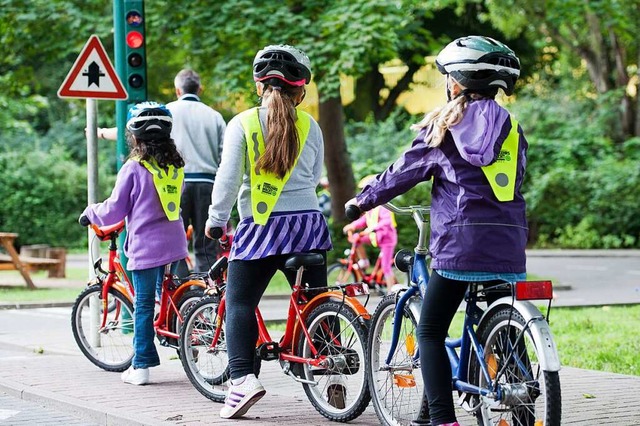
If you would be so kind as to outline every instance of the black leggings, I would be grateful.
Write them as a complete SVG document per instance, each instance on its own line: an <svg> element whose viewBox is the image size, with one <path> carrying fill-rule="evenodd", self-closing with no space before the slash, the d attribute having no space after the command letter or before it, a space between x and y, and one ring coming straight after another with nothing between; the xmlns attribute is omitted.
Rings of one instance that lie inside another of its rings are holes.
<svg viewBox="0 0 640 426"><path fill-rule="evenodd" d="M456 418L453 404L452 389L452 375L450 363L445 347L445 339L454 315L463 299L468 286L468 282L448 279L444 278L433 271L428 283L427 290L422 306L420 320L417 333L420 353L421 369L429 406L429 414L433 425L456 422Z"/></svg>
<svg viewBox="0 0 640 426"><path fill-rule="evenodd" d="M226 336L231 378L236 379L254 372L255 352L258 330L255 310L259 303L262 296L274 274L279 270L282 270L291 286L295 283L296 271L285 270L284 265L291 254L270 256L262 259L250 260L234 260L229 263L226 293ZM302 283L309 283L309 287L323 287L327 285L326 262L326 251L313 251L324 255L325 265L308 267L305 271L302 278Z"/></svg>

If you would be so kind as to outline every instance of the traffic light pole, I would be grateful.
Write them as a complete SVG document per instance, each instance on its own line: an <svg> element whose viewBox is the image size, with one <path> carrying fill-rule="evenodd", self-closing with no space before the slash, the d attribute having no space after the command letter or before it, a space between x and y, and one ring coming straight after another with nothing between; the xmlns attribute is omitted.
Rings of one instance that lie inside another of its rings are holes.
<svg viewBox="0 0 640 426"><path fill-rule="evenodd" d="M121 81L127 86L126 79L125 37L125 25L124 18L125 0L113 0L114 45L115 55L115 65L116 71ZM116 101L117 151L116 149L117 160L116 165L118 172L125 161L128 154L125 133L127 112L129 101ZM125 271L127 271L127 267L128 259L122 249L120 255L120 260ZM126 237L126 227L119 237L120 247L123 249Z"/></svg>

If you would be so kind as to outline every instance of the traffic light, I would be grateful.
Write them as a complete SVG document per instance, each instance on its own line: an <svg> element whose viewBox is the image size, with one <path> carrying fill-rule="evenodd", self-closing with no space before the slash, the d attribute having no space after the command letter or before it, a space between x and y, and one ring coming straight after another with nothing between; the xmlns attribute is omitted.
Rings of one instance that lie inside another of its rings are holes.
<svg viewBox="0 0 640 426"><path fill-rule="evenodd" d="M147 100L147 81L145 44L146 46L145 33L144 0L124 0L124 15L125 67L124 85L126 85L129 97L128 102L135 103Z"/></svg>

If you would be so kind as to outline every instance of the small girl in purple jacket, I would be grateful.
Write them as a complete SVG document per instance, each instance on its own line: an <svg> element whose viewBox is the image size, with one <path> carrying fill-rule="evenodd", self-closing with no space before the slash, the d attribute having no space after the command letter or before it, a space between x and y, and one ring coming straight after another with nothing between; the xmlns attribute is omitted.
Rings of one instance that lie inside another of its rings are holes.
<svg viewBox="0 0 640 426"><path fill-rule="evenodd" d="M182 190L184 162L170 136L172 125L172 115L165 106L154 102L145 102L133 106L128 113L127 127L131 153L129 159L122 167L118 174L115 186L110 197L103 202L88 206L82 214L89 222L102 226L116 223L126 218L127 232L124 251L128 259L127 267L131 272L135 293L134 316L134 355L131 367L122 374L122 381L129 384L142 385L149 383L149 368L161 364L155 347L153 322L156 286L163 281L165 266L188 256L183 224L180 215L180 198Z"/></svg>

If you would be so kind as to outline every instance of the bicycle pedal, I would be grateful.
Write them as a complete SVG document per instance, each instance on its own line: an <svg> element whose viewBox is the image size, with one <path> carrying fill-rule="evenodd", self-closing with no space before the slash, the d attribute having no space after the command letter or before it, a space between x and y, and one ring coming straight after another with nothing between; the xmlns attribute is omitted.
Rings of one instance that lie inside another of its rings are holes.
<svg viewBox="0 0 640 426"><path fill-rule="evenodd" d="M256 348L256 355L261 359L267 361L275 360L279 359L279 354L281 351L278 342L265 342Z"/></svg>

